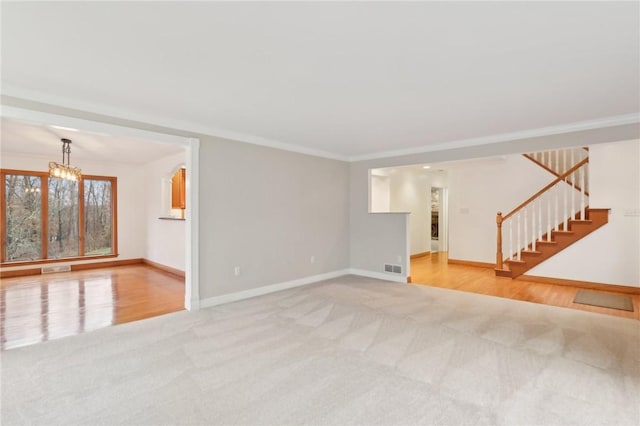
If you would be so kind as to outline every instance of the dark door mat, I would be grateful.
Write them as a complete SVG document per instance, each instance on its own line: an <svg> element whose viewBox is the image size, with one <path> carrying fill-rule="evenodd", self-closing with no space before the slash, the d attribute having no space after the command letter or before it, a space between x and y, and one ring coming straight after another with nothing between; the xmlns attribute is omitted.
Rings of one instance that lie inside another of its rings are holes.
<svg viewBox="0 0 640 426"><path fill-rule="evenodd" d="M579 290L573 302L576 303L602 307L634 312L633 303L631 297L625 295L605 293L595 291L583 290Z"/></svg>

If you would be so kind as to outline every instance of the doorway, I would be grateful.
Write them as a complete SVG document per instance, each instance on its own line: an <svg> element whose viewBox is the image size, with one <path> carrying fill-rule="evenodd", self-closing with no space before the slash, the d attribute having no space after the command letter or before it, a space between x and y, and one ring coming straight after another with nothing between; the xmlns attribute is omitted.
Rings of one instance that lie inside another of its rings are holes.
<svg viewBox="0 0 640 426"><path fill-rule="evenodd" d="M430 249L431 253L446 252L447 250L448 223L447 218L447 199L448 193L446 188L432 186L430 189L430 209L431 213L430 218Z"/></svg>
<svg viewBox="0 0 640 426"><path fill-rule="evenodd" d="M184 307L188 310L197 310L199 306L199 278L197 261L199 252L198 239L199 217L198 218L199 202L197 195L199 188L199 139L179 136L153 131L111 124L28 109L3 105L2 117L29 123L36 123L46 125L55 125L61 128L97 134L108 135L116 137L125 137L160 144L171 144L178 145L184 148L186 156L185 197L190 202L186 204L185 215L184 249L185 267Z"/></svg>

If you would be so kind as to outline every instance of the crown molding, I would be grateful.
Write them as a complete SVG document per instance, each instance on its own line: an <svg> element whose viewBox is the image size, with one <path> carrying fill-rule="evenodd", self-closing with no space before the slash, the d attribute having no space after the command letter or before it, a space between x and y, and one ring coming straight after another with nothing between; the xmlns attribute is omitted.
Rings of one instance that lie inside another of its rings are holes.
<svg viewBox="0 0 640 426"><path fill-rule="evenodd" d="M608 117L592 120L565 124L521 131L453 141L413 148L380 152L378 153L349 157L349 161L353 162L388 158L446 150L479 146L530 138L547 136L586 130L638 123L640 123L640 112L623 115Z"/></svg>
<svg viewBox="0 0 640 426"><path fill-rule="evenodd" d="M90 119L78 118L61 114L37 111L21 107L8 106L3 104L0 110L0 116L24 122L42 125L52 125L73 130L77 130L97 135L131 138L161 143L176 144L185 146L189 146L190 142L193 138L134 128L118 125L100 122Z"/></svg>
<svg viewBox="0 0 640 426"><path fill-rule="evenodd" d="M349 157L331 152L304 147L258 136L216 127L202 125L186 121L146 114L142 114L122 108L116 108L104 105L74 100L68 98L28 89L21 88L11 84L2 83L2 95L21 99L27 101L35 102L112 117L113 118L153 125L186 133L196 133L192 136L204 135L216 137L303 154L324 158L343 161L349 161Z"/></svg>
<svg viewBox="0 0 640 426"><path fill-rule="evenodd" d="M304 147L258 136L210 126L206 126L186 121L151 115L138 113L124 109L73 100L67 98L22 88L9 84L2 83L2 95L13 97L28 101L35 102L102 115L129 121L134 121L175 130L180 132L206 135L318 157L348 162L354 162L395 157L479 146L530 138L547 136L566 133L631 124L640 123L640 112L633 113L559 125L467 139L457 140L405 149L384 151L376 153L352 156L348 156L336 153ZM3 106L3 111L8 107Z"/></svg>

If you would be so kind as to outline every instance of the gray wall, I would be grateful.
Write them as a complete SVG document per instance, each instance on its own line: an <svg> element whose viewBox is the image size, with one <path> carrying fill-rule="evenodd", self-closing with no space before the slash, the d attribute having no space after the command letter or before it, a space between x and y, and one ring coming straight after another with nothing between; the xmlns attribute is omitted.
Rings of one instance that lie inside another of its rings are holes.
<svg viewBox="0 0 640 426"><path fill-rule="evenodd" d="M372 168L467 159L635 139L640 138L640 128L637 124L619 126L504 142L495 144L347 163L250 145L198 134L2 96L2 104L153 131L200 139L200 253L199 266L201 299L347 268L378 273L384 263L403 264L403 275L408 274L407 214L368 214L368 170ZM241 274L236 278L232 272L235 266L240 266ZM316 255L316 264L308 262L311 255Z"/></svg>
<svg viewBox="0 0 640 426"><path fill-rule="evenodd" d="M199 138L200 200L200 257L198 261L201 299L349 268L349 168L348 163L247 144L184 131L2 96L2 104L10 106L186 137ZM242 273L236 277L233 270L238 265ZM312 255L317 259L314 264L309 261Z"/></svg>
<svg viewBox="0 0 640 426"><path fill-rule="evenodd" d="M200 149L200 256L201 299L349 268L349 220L348 163L248 144L202 137ZM235 266L240 267L240 276L233 275ZM311 255L315 257L315 263L310 262Z"/></svg>

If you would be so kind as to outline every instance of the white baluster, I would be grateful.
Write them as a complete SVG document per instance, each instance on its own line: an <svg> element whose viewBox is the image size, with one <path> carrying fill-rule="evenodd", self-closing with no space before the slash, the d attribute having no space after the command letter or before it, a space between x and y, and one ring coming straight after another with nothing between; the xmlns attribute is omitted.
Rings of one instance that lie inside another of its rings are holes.
<svg viewBox="0 0 640 426"><path fill-rule="evenodd" d="M532 234L532 251L536 251L536 206L535 202L537 201L533 200L532 205L532 227L531 232L532 230L531 236Z"/></svg>
<svg viewBox="0 0 640 426"><path fill-rule="evenodd" d="M538 200L538 238L541 242L542 240L542 232L543 234L542 227L542 203L543 199L541 195Z"/></svg>
<svg viewBox="0 0 640 426"><path fill-rule="evenodd" d="M550 152L546 151L548 152L544 152L544 155L545 159L544 163L549 169L550 167Z"/></svg>
<svg viewBox="0 0 640 426"><path fill-rule="evenodd" d="M556 150L555 153L555 166L554 170L559 174L560 174L559 169L560 169L559 156L559 150Z"/></svg>
<svg viewBox="0 0 640 426"><path fill-rule="evenodd" d="M575 175L575 171L571 173L571 211L570 209L571 218L574 219L575 217L575 209L576 203L575 205L575 200L576 184L575 186L576 179Z"/></svg>
<svg viewBox="0 0 640 426"><path fill-rule="evenodd" d="M551 193L552 189L550 189L546 198L547 198L547 241L551 241L551 213L552 195Z"/></svg>
<svg viewBox="0 0 640 426"><path fill-rule="evenodd" d="M585 163L583 166L585 175L585 186L584 184L585 190L585 196L588 197L587 193L589 189L589 163Z"/></svg>
<svg viewBox="0 0 640 426"><path fill-rule="evenodd" d="M508 250L509 255L509 259L513 260L513 253L514 253L512 248L513 244L513 221L511 218L509 221L509 252Z"/></svg>
<svg viewBox="0 0 640 426"><path fill-rule="evenodd" d="M567 183L565 177L564 184L561 183L562 187L563 197L564 198L563 205L564 228L565 231L568 231L568 214L567 210L568 196L567 191L569 191L568 181Z"/></svg>
<svg viewBox="0 0 640 426"><path fill-rule="evenodd" d="M570 211L571 217L573 220L575 217L575 186L576 180L575 176L575 172L576 171L572 172L570 176L571 190L571 207ZM576 162L575 164L574 157L575 150L574 148L571 152L571 167L575 166Z"/></svg>
<svg viewBox="0 0 640 426"><path fill-rule="evenodd" d="M525 250L528 248L528 219L527 208L525 205L524 210L524 242L523 246Z"/></svg>
<svg viewBox="0 0 640 426"><path fill-rule="evenodd" d="M581 210L580 219L583 220L585 219L585 175L584 166L580 167L581 185Z"/></svg>
<svg viewBox="0 0 640 426"><path fill-rule="evenodd" d="M589 179L589 164L587 161L582 167L584 174L584 178L585 196L588 198Z"/></svg>
<svg viewBox="0 0 640 426"><path fill-rule="evenodd" d="M518 212L517 215L517 238L516 242L517 246L517 261L521 260L521 256L520 231L520 212Z"/></svg>
<svg viewBox="0 0 640 426"><path fill-rule="evenodd" d="M553 194L556 200L555 216L553 219L553 227L556 231L560 228L557 227L561 224L558 221L558 205L560 202L558 199L558 185L556 185L553 189Z"/></svg>

